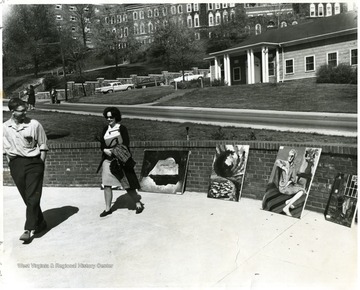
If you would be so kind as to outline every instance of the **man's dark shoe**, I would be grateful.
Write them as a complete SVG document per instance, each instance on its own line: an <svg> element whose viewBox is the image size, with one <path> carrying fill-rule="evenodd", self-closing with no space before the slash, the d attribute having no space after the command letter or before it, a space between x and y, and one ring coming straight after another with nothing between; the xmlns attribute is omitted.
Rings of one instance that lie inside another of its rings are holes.
<svg viewBox="0 0 360 290"><path fill-rule="evenodd" d="M26 230L20 237L19 239L25 242L29 242L34 235L35 231L33 230Z"/></svg>

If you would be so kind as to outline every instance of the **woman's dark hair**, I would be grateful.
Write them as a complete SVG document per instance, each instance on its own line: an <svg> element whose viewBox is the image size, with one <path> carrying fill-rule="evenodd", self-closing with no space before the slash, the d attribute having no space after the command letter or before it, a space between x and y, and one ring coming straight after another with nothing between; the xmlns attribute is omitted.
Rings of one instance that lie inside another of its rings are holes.
<svg viewBox="0 0 360 290"><path fill-rule="evenodd" d="M16 108L20 106L25 106L26 108L26 103L22 100L19 98L11 98L8 103L8 107L10 111L12 111L16 109Z"/></svg>
<svg viewBox="0 0 360 290"><path fill-rule="evenodd" d="M120 110L118 108L114 107L108 107L104 109L103 115L106 119L107 117L107 113L110 112L115 119L116 122L120 122L122 120L122 116Z"/></svg>
<svg viewBox="0 0 360 290"><path fill-rule="evenodd" d="M225 162L228 156L229 156L235 153L235 152L231 150L228 150L221 152L219 156L218 155L214 163L214 170L217 175L223 177L228 177L232 175L231 168L232 170L232 166L227 165Z"/></svg>

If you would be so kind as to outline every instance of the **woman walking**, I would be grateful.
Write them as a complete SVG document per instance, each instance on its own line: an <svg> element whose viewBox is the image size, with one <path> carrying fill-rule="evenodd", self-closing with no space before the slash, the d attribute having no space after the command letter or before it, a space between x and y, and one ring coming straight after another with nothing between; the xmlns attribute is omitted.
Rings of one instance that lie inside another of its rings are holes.
<svg viewBox="0 0 360 290"><path fill-rule="evenodd" d="M100 166L102 166L102 184L104 188L105 206L105 210L100 215L100 217L104 217L112 213L111 205L113 196L113 188L120 186L125 189L133 200L136 206L136 212L137 214L142 212L144 208L143 204L140 202L141 196L138 195L137 191L140 187L134 168L135 163L131 156L126 162L121 162L120 160L116 160L115 152L115 148L121 148L130 153L130 149L129 146L130 142L127 128L120 123L121 119L121 112L115 107L108 107L104 109L103 115L109 124L104 127L101 137L100 144L101 142L102 158ZM110 169L112 161L117 161L118 167L116 172Z"/></svg>

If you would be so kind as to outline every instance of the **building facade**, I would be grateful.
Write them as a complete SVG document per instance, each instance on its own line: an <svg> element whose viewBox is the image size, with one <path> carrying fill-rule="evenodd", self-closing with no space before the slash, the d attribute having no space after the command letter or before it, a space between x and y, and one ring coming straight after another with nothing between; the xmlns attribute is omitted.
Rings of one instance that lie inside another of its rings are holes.
<svg viewBox="0 0 360 290"><path fill-rule="evenodd" d="M316 71L324 64L336 66L341 63L349 64L353 67L357 67L357 12L349 12L330 17L326 17L315 21L283 28L269 30L260 35L251 37L235 47L222 51L211 53L209 57L211 74L212 79L223 79L229 85L279 82L316 77Z"/></svg>

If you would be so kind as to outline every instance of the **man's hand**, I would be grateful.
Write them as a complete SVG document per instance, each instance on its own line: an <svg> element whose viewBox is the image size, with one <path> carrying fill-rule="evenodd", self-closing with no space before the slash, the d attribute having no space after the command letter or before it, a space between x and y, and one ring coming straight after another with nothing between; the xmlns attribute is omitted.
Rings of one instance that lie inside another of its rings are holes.
<svg viewBox="0 0 360 290"><path fill-rule="evenodd" d="M103 151L106 155L111 156L112 154L112 150L110 149L106 149L106 147Z"/></svg>

